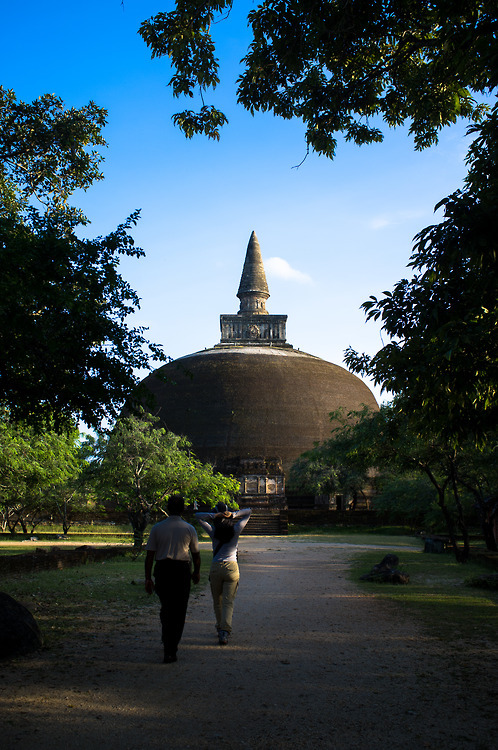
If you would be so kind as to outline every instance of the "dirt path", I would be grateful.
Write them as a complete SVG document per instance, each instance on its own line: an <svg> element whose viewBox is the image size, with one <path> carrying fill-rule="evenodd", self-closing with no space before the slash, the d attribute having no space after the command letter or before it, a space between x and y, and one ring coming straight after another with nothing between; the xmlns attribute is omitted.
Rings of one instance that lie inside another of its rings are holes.
<svg viewBox="0 0 498 750"><path fill-rule="evenodd" d="M442 645L430 639L396 609L358 591L346 576L352 548L342 545L296 542L286 538L242 538L241 584L235 608L234 633L229 647L217 645L209 593L200 591L192 600L177 664L161 665L158 608L148 608L131 622L104 623L101 631L89 638L72 639L59 648L3 666L0 676L0 739L3 747L30 750L73 750L100 746L108 750L186 748L230 750L236 748L251 750L331 748L342 750L414 750L443 747L447 750L490 750L496 746L497 654L486 653L485 667L475 671L483 656L464 644Z"/></svg>

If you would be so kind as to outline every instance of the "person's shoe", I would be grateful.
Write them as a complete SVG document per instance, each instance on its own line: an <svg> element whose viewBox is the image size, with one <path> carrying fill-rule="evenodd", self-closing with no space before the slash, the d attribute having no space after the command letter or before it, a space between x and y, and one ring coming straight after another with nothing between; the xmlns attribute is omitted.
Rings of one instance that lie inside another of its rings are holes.
<svg viewBox="0 0 498 750"><path fill-rule="evenodd" d="M177 661L177 657L176 654L164 654L164 656L163 663L167 664L172 663Z"/></svg>
<svg viewBox="0 0 498 750"><path fill-rule="evenodd" d="M229 634L228 632L224 630L220 630L219 633L219 643L220 645L224 645L228 644Z"/></svg>

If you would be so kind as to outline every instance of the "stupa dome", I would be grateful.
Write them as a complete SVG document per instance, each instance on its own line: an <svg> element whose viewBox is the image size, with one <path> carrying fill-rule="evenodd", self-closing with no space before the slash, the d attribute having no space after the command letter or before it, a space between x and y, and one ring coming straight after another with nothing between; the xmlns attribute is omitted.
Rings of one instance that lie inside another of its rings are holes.
<svg viewBox="0 0 498 750"><path fill-rule="evenodd" d="M312 448L315 442L327 439L332 431L329 413L342 407L347 411L361 409L363 405L375 410L379 407L369 388L357 377L344 368L293 348L286 340L286 315L268 315L266 304L269 294L258 240L253 232L249 243L238 293L240 309L237 315L221 315L221 342L212 348L182 357L163 366L147 377L142 384L154 398L149 409L159 416L162 425L176 434L187 436L198 459L212 463L218 470L230 472L235 465L242 466L257 462L273 465L273 474L287 474L292 464L303 452ZM239 469L238 474L255 473L254 466L252 472Z"/></svg>
<svg viewBox="0 0 498 750"><path fill-rule="evenodd" d="M360 409L363 404L377 410L375 397L363 382L343 368L312 355L290 348L242 345L235 347L216 347L183 357L164 366L144 380L144 384L153 395L162 424L171 431L188 437L197 456L223 470L236 459L277 459L287 474L293 462L305 451L313 447L314 442L326 440L331 434L330 412L344 406L346 411Z"/></svg>

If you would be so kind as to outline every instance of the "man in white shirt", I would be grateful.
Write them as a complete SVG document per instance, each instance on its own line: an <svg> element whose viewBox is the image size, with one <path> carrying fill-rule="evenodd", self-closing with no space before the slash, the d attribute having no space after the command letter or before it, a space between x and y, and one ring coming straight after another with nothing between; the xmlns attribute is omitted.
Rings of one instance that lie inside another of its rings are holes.
<svg viewBox="0 0 498 750"><path fill-rule="evenodd" d="M169 497L168 506L169 516L152 527L146 547L145 574L145 589L149 595L155 590L161 602L160 618L162 626L162 639L164 647L164 663L171 663L177 661L177 649L183 633L191 584L191 580L195 584L199 582L201 561L200 557L197 533L194 527L183 520L180 516L184 509L184 499L179 494ZM155 584L152 579L152 570L155 559L154 577ZM193 561L193 572L191 572L191 556Z"/></svg>

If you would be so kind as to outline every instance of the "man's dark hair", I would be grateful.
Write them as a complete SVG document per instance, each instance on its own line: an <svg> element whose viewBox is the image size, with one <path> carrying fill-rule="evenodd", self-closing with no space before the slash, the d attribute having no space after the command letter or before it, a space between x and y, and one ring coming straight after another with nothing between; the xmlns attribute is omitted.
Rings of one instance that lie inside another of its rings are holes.
<svg viewBox="0 0 498 750"><path fill-rule="evenodd" d="M168 513L171 515L180 515L184 510L185 505L183 496L178 494L169 497L168 502Z"/></svg>

